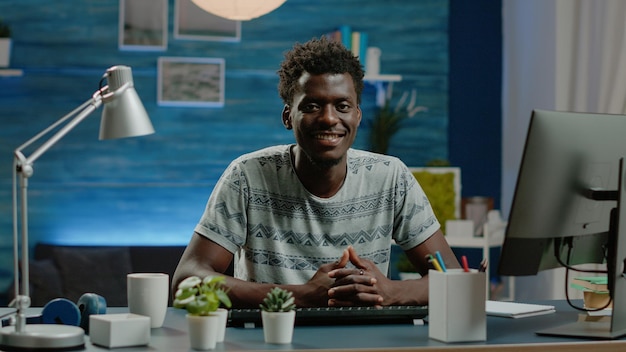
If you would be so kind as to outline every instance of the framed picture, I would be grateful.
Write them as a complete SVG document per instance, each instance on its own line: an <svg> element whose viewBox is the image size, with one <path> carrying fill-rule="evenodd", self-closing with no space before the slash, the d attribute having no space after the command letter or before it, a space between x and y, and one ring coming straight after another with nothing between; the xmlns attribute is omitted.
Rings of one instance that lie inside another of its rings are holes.
<svg viewBox="0 0 626 352"><path fill-rule="evenodd" d="M159 57L158 62L158 105L165 106L210 107L220 107L224 106L225 68L225 61L221 58L166 57Z"/></svg>
<svg viewBox="0 0 626 352"><path fill-rule="evenodd" d="M174 28L174 38L179 39L202 40L212 41L239 42L241 38L241 21L229 20L212 14L195 5L192 0L176 0L175 5Z"/></svg>
<svg viewBox="0 0 626 352"><path fill-rule="evenodd" d="M120 0L119 5L119 19L118 46L120 50L148 50L157 51L166 50L167 46L168 22L168 0Z"/></svg>

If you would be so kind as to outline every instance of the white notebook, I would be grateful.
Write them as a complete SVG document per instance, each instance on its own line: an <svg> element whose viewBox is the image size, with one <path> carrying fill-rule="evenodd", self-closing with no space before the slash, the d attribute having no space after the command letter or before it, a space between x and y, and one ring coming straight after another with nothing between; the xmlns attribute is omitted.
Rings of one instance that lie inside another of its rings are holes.
<svg viewBox="0 0 626 352"><path fill-rule="evenodd" d="M486 300L486 311L487 315L515 318L520 318L533 316L554 313L555 311L555 307L551 305L545 305L510 302Z"/></svg>

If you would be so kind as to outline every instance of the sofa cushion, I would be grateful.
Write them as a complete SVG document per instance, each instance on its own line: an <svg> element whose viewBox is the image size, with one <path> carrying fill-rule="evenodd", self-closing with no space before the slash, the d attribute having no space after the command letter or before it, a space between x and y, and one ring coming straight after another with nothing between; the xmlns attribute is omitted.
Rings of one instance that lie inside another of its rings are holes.
<svg viewBox="0 0 626 352"><path fill-rule="evenodd" d="M29 295L31 302L31 306L36 307L43 307L47 303L53 299L63 297L64 293L61 284L60 274L52 259L34 260L29 261ZM13 280L7 291L6 296L9 302L15 298L15 284ZM22 271L20 266L20 277L21 279Z"/></svg>
<svg viewBox="0 0 626 352"><path fill-rule="evenodd" d="M95 293L105 298L108 307L127 307L126 288L126 275L132 271L129 251L128 247L84 248L77 250L69 246L55 247L53 256L61 277L64 297L76 303L84 293Z"/></svg>
<svg viewBox="0 0 626 352"><path fill-rule="evenodd" d="M30 283L29 287L32 306L43 306L52 299L63 297L64 292L62 288L60 274L55 264L52 260L32 260L29 264Z"/></svg>

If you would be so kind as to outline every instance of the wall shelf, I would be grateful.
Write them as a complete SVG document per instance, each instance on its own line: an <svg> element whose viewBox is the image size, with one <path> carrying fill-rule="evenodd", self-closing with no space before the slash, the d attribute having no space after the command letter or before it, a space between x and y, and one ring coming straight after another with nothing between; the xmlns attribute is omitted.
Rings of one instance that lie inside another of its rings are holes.
<svg viewBox="0 0 626 352"><path fill-rule="evenodd" d="M23 70L19 69L6 69L2 68L4 69L0 69L0 77L18 77L23 75Z"/></svg>
<svg viewBox="0 0 626 352"><path fill-rule="evenodd" d="M373 75L368 75L366 74L364 78L365 81L372 82L398 82L402 80L402 76L400 75L393 74Z"/></svg>
<svg viewBox="0 0 626 352"><path fill-rule="evenodd" d="M381 75L366 75L363 80L375 86L376 92L376 106L380 107L384 106L386 97L386 90L385 83L390 84L394 82L398 82L402 80L402 76L394 74L385 74Z"/></svg>

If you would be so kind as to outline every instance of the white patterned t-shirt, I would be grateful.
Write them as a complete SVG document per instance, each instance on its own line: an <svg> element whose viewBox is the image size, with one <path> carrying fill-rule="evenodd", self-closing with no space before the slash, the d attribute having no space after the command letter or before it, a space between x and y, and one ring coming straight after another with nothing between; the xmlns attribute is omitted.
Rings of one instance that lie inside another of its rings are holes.
<svg viewBox="0 0 626 352"><path fill-rule="evenodd" d="M352 245L360 256L372 260L384 274L388 272L392 239L404 249L414 248L428 238L439 228L439 224L423 191L404 163L397 158L353 149L347 152L347 174L343 185L335 195L329 198L320 198L307 191L296 175L290 156L290 145L280 145L267 148L241 156L231 163L221 177L215 187L195 231L222 246L235 255L235 277L249 281L280 284L301 284L307 282L322 264L336 261L347 246Z"/></svg>

